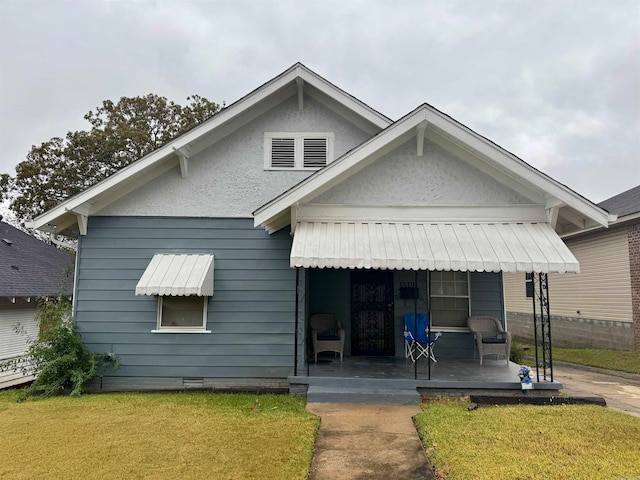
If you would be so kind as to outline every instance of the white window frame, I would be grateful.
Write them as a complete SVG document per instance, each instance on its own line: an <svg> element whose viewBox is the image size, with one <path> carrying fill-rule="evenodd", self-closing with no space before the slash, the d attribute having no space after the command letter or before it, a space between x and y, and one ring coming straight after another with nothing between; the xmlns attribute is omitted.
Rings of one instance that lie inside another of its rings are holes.
<svg viewBox="0 0 640 480"><path fill-rule="evenodd" d="M211 331L206 329L207 324L208 296L192 296L195 298L201 299L203 303L202 325L197 327L191 326L187 327L171 326L163 326L162 323L163 301L164 296L158 294L157 311L157 324L156 329L152 330L152 333L211 333ZM188 298L187 296L182 298Z"/></svg>
<svg viewBox="0 0 640 480"><path fill-rule="evenodd" d="M333 132L265 132L264 137L264 169L272 171L315 171L324 167L304 167L304 139L315 139L322 138L327 140L327 147L326 166L334 160L334 155L333 153L335 136ZM272 167L271 161L272 159L272 139L289 138L294 139L294 167Z"/></svg>
<svg viewBox="0 0 640 480"><path fill-rule="evenodd" d="M533 278L534 273L525 273L525 297L528 298L532 298L535 296ZM529 289L530 291L531 294L529 294Z"/></svg>
<svg viewBox="0 0 640 480"><path fill-rule="evenodd" d="M430 294L430 298L460 298L467 299L468 309L467 316L471 316L471 292L470 277L469 272L458 272L466 274L467 288L467 295L433 295L431 289ZM449 332L469 332L468 326L458 326L460 327L452 326L440 326L434 323L431 327L432 332L434 330ZM432 289L432 280L429 283L429 288Z"/></svg>

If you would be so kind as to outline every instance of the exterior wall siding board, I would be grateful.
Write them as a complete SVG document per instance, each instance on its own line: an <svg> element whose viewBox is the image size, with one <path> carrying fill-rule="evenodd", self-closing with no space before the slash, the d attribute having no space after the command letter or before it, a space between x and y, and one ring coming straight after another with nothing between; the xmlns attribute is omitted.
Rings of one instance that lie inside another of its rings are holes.
<svg viewBox="0 0 640 480"><path fill-rule="evenodd" d="M120 346L129 345L136 345L140 348L144 345L169 345L173 347L180 345L194 346L195 345L204 345L212 348L216 346L233 345L289 345L291 340L288 333L264 335L248 336L244 333L220 333L216 334L214 339L212 335L176 335L166 334L158 335L153 344L144 343L146 340L146 333L113 333L109 332L109 338L113 343ZM91 345L92 350L99 351L99 348L104 348L102 341L104 336L104 332L87 332L82 334L83 339L87 345Z"/></svg>
<svg viewBox="0 0 640 480"><path fill-rule="evenodd" d="M567 244L580 263L581 273L561 275L557 274L549 275L549 297L552 320L552 333L554 345L563 347L633 349L633 334L631 326L633 322L631 276L631 245L628 239L628 226L566 240ZM532 314L532 299L525 296L525 274L505 274L505 292L510 328L517 337L531 342L533 337Z"/></svg>
<svg viewBox="0 0 640 480"><path fill-rule="evenodd" d="M157 359L156 364L165 364L157 361L166 362L166 348L165 344L138 344L130 343L118 346L121 358L126 359L128 364L139 364L144 362L144 358L137 358L136 361L130 361L135 357L154 356L163 357L162 361ZM294 349L294 345L270 344L252 344L251 349L247 349L245 356L250 357L262 356L285 357L293 355ZM172 355L190 357L199 357L211 355L212 348L214 345L210 344L172 344ZM237 356L239 351L243 351L246 344L242 341L242 337L238 337L237 341L234 343L225 342L225 343L216 342L215 347L215 354L232 357Z"/></svg>
<svg viewBox="0 0 640 480"><path fill-rule="evenodd" d="M287 377L282 374L283 369L288 371L289 367L276 365L276 366L195 366L188 367L176 366L161 366L151 365L137 366L123 365L113 377L175 377L179 379L199 377L208 378L272 378L283 379ZM191 375L184 376L187 369ZM292 363L290 359L288 363ZM290 368L291 372L294 370Z"/></svg>
<svg viewBox="0 0 640 480"><path fill-rule="evenodd" d="M628 240L626 229L616 229L584 238L570 239L565 241L580 263L581 274L549 274L549 289L550 311L552 316L599 319L611 321L632 322L632 315ZM525 274L505 274L505 284L507 308L508 312L532 313L532 299L525 296Z"/></svg>
<svg viewBox="0 0 640 480"><path fill-rule="evenodd" d="M471 299L471 315L486 315L495 317L499 319L504 323L504 300L502 296L502 274L489 272L471 272L470 277Z"/></svg>
<svg viewBox="0 0 640 480"><path fill-rule="evenodd" d="M120 357L122 368L111 375L119 377L272 377L283 378L292 373L295 305L295 271L289 268L290 235L285 231L270 235L254 227L251 219L234 219L130 217L90 217L87 235L83 238L80 252L76 298L76 320L80 334L93 351L113 352ZM135 286L153 255L159 253L214 253L214 295L209 299L207 328L213 333L197 334L150 333L156 328L157 298L135 295Z"/></svg>
<svg viewBox="0 0 640 480"><path fill-rule="evenodd" d="M16 304L2 305L0 308L0 362L24 355L29 347L28 343L29 337L33 338L37 338L39 331L39 324L35 317L36 313L35 300L28 304L22 303L22 299L18 299ZM31 375L24 376L21 371L17 371L10 370L0 372L0 389L24 383L33 379ZM26 335L16 332L15 329L18 325L23 328Z"/></svg>
<svg viewBox="0 0 640 480"><path fill-rule="evenodd" d="M24 354L28 347L28 337L37 337L39 330L39 325L35 317L36 313L35 300L31 304L25 305L10 305L2 306L0 313L0 361L6 359ZM16 332L15 328L19 326L22 327L28 336Z"/></svg>

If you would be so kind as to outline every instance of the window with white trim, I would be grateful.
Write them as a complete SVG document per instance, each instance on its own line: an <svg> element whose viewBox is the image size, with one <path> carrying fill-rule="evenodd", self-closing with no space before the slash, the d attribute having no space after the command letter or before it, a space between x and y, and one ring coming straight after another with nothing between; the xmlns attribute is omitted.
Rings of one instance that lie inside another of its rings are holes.
<svg viewBox="0 0 640 480"><path fill-rule="evenodd" d="M158 295L157 332L192 333L210 333L206 330L207 318L207 312L208 296L166 296Z"/></svg>
<svg viewBox="0 0 640 480"><path fill-rule="evenodd" d="M534 296L533 275L532 273L525 273L525 294L527 298L531 298Z"/></svg>
<svg viewBox="0 0 640 480"><path fill-rule="evenodd" d="M433 271L430 277L432 328L467 328L467 320L470 314L469 277L467 272L441 271Z"/></svg>
<svg viewBox="0 0 640 480"><path fill-rule="evenodd" d="M265 169L270 170L316 170L325 166L333 160L333 145L334 133L298 132L267 132L264 139Z"/></svg>

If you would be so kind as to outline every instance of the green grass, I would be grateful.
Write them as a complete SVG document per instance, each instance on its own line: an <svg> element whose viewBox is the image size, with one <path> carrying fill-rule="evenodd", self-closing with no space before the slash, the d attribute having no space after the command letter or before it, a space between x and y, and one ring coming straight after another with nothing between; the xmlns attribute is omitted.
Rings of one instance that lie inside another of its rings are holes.
<svg viewBox="0 0 640 480"><path fill-rule="evenodd" d="M429 457L443 478L459 480L472 479L520 479L636 478L640 469L640 456L637 449L640 444L640 418L595 406L517 406L481 407L474 411L467 411L465 400L441 400L424 406L423 411L414 418Z"/></svg>
<svg viewBox="0 0 640 480"><path fill-rule="evenodd" d="M88 395L75 398L59 397L16 403L17 391L0 392L0 479L65 478L189 479L202 478L229 479L306 479L311 461L316 432L319 425L318 418L305 410L305 399L271 395L230 395L201 393Z"/></svg>
<svg viewBox="0 0 640 480"><path fill-rule="evenodd" d="M627 351L603 349L571 348L563 348L553 347L552 352L552 356L553 360L619 371L640 374L640 351ZM524 354L534 357L535 353L533 345L521 344L524 349Z"/></svg>

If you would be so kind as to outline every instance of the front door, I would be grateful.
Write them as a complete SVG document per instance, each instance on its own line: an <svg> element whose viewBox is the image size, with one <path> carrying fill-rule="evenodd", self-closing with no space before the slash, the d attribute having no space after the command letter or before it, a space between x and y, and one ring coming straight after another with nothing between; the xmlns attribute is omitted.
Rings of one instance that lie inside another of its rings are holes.
<svg viewBox="0 0 640 480"><path fill-rule="evenodd" d="M393 304L393 272L389 271L363 270L352 271L351 278L351 355L388 356L393 356L395 351Z"/></svg>

